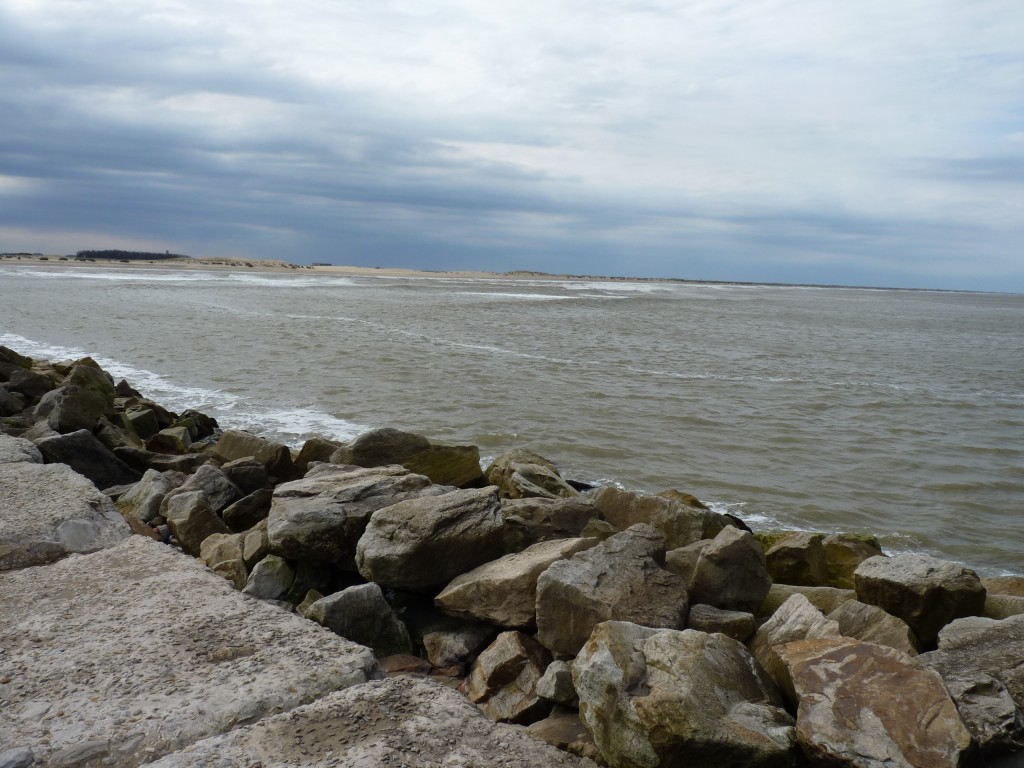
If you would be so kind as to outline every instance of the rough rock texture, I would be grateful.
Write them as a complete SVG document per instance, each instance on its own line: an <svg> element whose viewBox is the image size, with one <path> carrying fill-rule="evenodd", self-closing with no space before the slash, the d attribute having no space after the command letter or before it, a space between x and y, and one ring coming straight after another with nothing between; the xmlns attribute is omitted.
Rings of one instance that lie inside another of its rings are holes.
<svg viewBox="0 0 1024 768"><path fill-rule="evenodd" d="M974 615L979 615L984 611L985 590L975 572L958 564L922 555L902 554L894 557L872 557L860 564L855 573L857 599L865 603L875 605L907 622L924 648L933 646L940 629L954 619Z"/></svg>
<svg viewBox="0 0 1024 768"><path fill-rule="evenodd" d="M227 526L233 531L240 532L248 530L269 516L273 498L273 490L268 488L261 488L238 500L231 504L222 511L222 518Z"/></svg>
<svg viewBox="0 0 1024 768"><path fill-rule="evenodd" d="M212 534L201 543L199 559L204 563L214 572L230 581L239 590L243 589L246 585L248 577L248 570L243 556L244 534Z"/></svg>
<svg viewBox="0 0 1024 768"><path fill-rule="evenodd" d="M680 578L661 567L664 555L665 539L662 533L645 524L637 524L609 538L597 546L552 564L539 578L537 594L537 637L544 646L557 653L576 654L586 641L597 624L610 620L627 621L646 626L678 629L685 626L688 604L686 585Z"/></svg>
<svg viewBox="0 0 1024 768"><path fill-rule="evenodd" d="M538 542L556 539L581 537L584 529L591 520L600 519L600 513L588 499L577 497L556 499L540 498L502 499L501 504L505 527L505 552L518 552Z"/></svg>
<svg viewBox="0 0 1024 768"><path fill-rule="evenodd" d="M50 428L62 434L84 429L93 430L100 418L112 415L112 409L102 396L80 386L66 385L47 394L40 402L36 409L36 418L45 418Z"/></svg>
<svg viewBox="0 0 1024 768"><path fill-rule="evenodd" d="M420 590L444 585L456 576L500 556L503 552L502 519L496 488L458 490L438 496L414 498L381 509L373 514L356 548L356 561L359 572L364 578L387 586Z"/></svg>
<svg viewBox="0 0 1024 768"><path fill-rule="evenodd" d="M689 630L679 631L649 629L625 622L600 623L572 666L579 699L581 718L612 768L649 768L653 766L686 766L690 768L719 768L723 766L795 766L793 719L784 710L778 693L743 645L727 637Z"/></svg>
<svg viewBox="0 0 1024 768"><path fill-rule="evenodd" d="M88 430L83 429L39 440L35 443L47 463L62 463L68 465L77 472L91 480L100 490L119 485L133 484L140 479L140 474L119 459L108 449Z"/></svg>
<svg viewBox="0 0 1024 768"><path fill-rule="evenodd" d="M605 519L621 530L638 523L647 523L663 533L666 539L666 547L671 550L691 544L699 540L714 538L729 522L726 518L705 508L690 506L670 498L621 490L613 487L604 487L592 493L591 499Z"/></svg>
<svg viewBox="0 0 1024 768"><path fill-rule="evenodd" d="M305 620L243 596L197 561L137 535L106 551L66 559L47 567L0 574L0 689L0 743L31 747L42 764L71 766L86 747L108 766L134 766L241 724L305 703L332 691L365 681L378 673L371 652Z"/></svg>
<svg viewBox="0 0 1024 768"><path fill-rule="evenodd" d="M148 469L139 481L133 485L131 489L119 497L115 505L119 512L127 518L131 518L143 524L148 523L160 514L161 504L168 493L181 485L180 481L172 475Z"/></svg>
<svg viewBox="0 0 1024 768"><path fill-rule="evenodd" d="M510 499L535 498L572 498L578 496L578 492L562 479L555 465L544 457L525 449L514 449L497 456L483 473L488 483L498 486L500 497Z"/></svg>
<svg viewBox="0 0 1024 768"><path fill-rule="evenodd" d="M852 590L848 590L829 587L808 587L792 585L773 584L760 609L755 612L757 616L766 617L771 615L794 594L801 594L816 608L824 613L828 613L834 610L847 600L856 599L856 593Z"/></svg>
<svg viewBox="0 0 1024 768"><path fill-rule="evenodd" d="M265 466L255 458L245 457L225 463L220 469L230 482L237 488L241 495L248 495L259 490L268 488L269 480L269 475Z"/></svg>
<svg viewBox="0 0 1024 768"><path fill-rule="evenodd" d="M798 699L797 732L801 747L813 764L843 767L960 768L970 758L971 736L937 675L914 667L909 657L896 650L848 638L831 638L790 643L778 649Z"/></svg>
<svg viewBox="0 0 1024 768"><path fill-rule="evenodd" d="M13 463L43 463L43 458L37 447L29 440L13 437L0 432L0 464Z"/></svg>
<svg viewBox="0 0 1024 768"><path fill-rule="evenodd" d="M917 655L919 649L917 640L912 631L905 622L877 607L854 600L848 600L827 615L829 619L837 622L841 635L896 649L912 656Z"/></svg>
<svg viewBox="0 0 1024 768"><path fill-rule="evenodd" d="M272 551L289 559L332 563L349 570L354 570L356 545L363 534L373 512L403 500L427 493L436 493L425 476L410 473L402 467L392 466L367 469L321 464L311 469L303 479L276 486L268 519L268 534Z"/></svg>
<svg viewBox="0 0 1024 768"><path fill-rule="evenodd" d="M596 768L593 762L560 751L533 738L514 726L493 723L462 695L438 683L402 676L358 686L333 694L317 702L203 742L153 763L151 768L251 768L256 765L317 768L334 763L349 768L374 768L381 766L416 768L481 768L500 765L504 768Z"/></svg>
<svg viewBox="0 0 1024 768"><path fill-rule="evenodd" d="M665 557L665 565L666 569L678 575L689 585L692 581L698 560L703 549L710 545L713 539L702 539L688 545L669 550Z"/></svg>
<svg viewBox="0 0 1024 768"><path fill-rule="evenodd" d="M506 628L529 628L536 625L536 603L537 579L555 561L565 559L598 543L596 539L575 538L549 541L536 544L519 553L514 553L478 567L453 579L435 599L435 604L449 615L470 619L476 619Z"/></svg>
<svg viewBox="0 0 1024 768"><path fill-rule="evenodd" d="M470 445L451 446L432 442L424 436L389 428L384 428L367 432L344 444L330 456L331 463L371 467L399 464L405 466L409 471L429 477L436 484L461 487L480 482L483 476L480 466L480 457L478 447Z"/></svg>
<svg viewBox="0 0 1024 768"><path fill-rule="evenodd" d="M255 435L239 430L225 430L213 450L227 461L249 457L253 457L265 466L269 474L281 481L289 481L297 478L299 473L294 464L288 447L283 444L270 441Z"/></svg>
<svg viewBox="0 0 1024 768"><path fill-rule="evenodd" d="M572 668L569 662L558 660L550 663L536 685L536 691L539 696L552 702L567 707L577 708L579 702L572 676Z"/></svg>
<svg viewBox="0 0 1024 768"><path fill-rule="evenodd" d="M209 535L231 533L228 528L212 509L206 496L202 491L190 491L166 498L162 507L169 529L184 551L194 556L199 556L203 542Z"/></svg>
<svg viewBox="0 0 1024 768"><path fill-rule="evenodd" d="M566 752L596 760L604 764L592 737L583 725L577 711L559 711L544 719L527 726L526 731L533 737Z"/></svg>
<svg viewBox="0 0 1024 768"><path fill-rule="evenodd" d="M983 614L986 617L996 619L1002 619L1024 614L1024 596L997 594L986 594L985 606Z"/></svg>
<svg viewBox="0 0 1024 768"><path fill-rule="evenodd" d="M428 659L435 668L446 668L463 664L475 658L497 631L487 625L460 623L455 625L436 628L422 634L422 642Z"/></svg>
<svg viewBox="0 0 1024 768"><path fill-rule="evenodd" d="M411 653L412 647L408 632L385 599L379 586L375 582L351 587L320 599L305 610L305 617L323 625L342 636L373 649L378 657Z"/></svg>
<svg viewBox="0 0 1024 768"><path fill-rule="evenodd" d="M294 462L299 472L305 474L311 462L328 463L332 454L345 443L340 441L330 440L321 436L313 436L305 441Z"/></svg>
<svg viewBox="0 0 1024 768"><path fill-rule="evenodd" d="M840 633L838 623L827 618L801 594L793 594L757 631L751 645L751 650L754 656L779 686L785 689L788 685L787 673L777 654L776 647L799 640L839 637Z"/></svg>
<svg viewBox="0 0 1024 768"><path fill-rule="evenodd" d="M822 534L797 531L789 533L778 540L766 551L766 562L768 571L775 582L786 584L808 586L827 586L828 576Z"/></svg>
<svg viewBox="0 0 1024 768"><path fill-rule="evenodd" d="M47 465L19 462L0 464L0 570L49 563L71 553L93 552L113 545L130 535L129 528L108 497L104 495L88 480L63 464Z"/></svg>
<svg viewBox="0 0 1024 768"><path fill-rule="evenodd" d="M1024 616L1016 616L1001 620L970 618L956 621L945 628L939 637L939 648L935 651L922 654L914 660L915 665L937 671L950 689L965 721L985 751L991 754L1024 747L1024 724L1021 713L1024 708Z"/></svg>
<svg viewBox="0 0 1024 768"><path fill-rule="evenodd" d="M702 604L690 605L686 628L711 633L720 633L744 643L753 636L757 627L755 618L752 613L725 610Z"/></svg>
<svg viewBox="0 0 1024 768"><path fill-rule="evenodd" d="M211 464L205 464L197 469L183 484L165 497L164 510L174 495L198 491L203 492L212 510L219 516L224 509L242 496L241 491L228 478L222 470Z"/></svg>
<svg viewBox="0 0 1024 768"><path fill-rule="evenodd" d="M882 551L874 537L845 534L834 534L825 537L822 541L825 556L828 586L846 589L854 589L854 574L860 563L871 557L883 555Z"/></svg>
<svg viewBox="0 0 1024 768"><path fill-rule="evenodd" d="M243 589L243 593L259 599L270 600L284 599L295 580L295 571L287 561L277 555L268 555L254 565Z"/></svg>
<svg viewBox="0 0 1024 768"><path fill-rule="evenodd" d="M508 631L500 634L490 646L482 652L474 664L465 684L466 695L493 721L527 724L547 716L552 708L550 702L540 697L536 691L537 684L551 660L549 652L534 639L517 631Z"/></svg>
<svg viewBox="0 0 1024 768"><path fill-rule="evenodd" d="M731 526L722 529L709 544L701 549L696 561L689 587L691 601L729 610L752 612L760 607L769 591L773 580L767 571L764 551L751 533Z"/></svg>

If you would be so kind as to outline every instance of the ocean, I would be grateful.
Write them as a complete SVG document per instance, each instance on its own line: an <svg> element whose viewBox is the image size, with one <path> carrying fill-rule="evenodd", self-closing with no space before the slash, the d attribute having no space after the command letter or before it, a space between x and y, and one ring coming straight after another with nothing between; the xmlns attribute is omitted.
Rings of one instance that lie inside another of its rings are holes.
<svg viewBox="0 0 1024 768"><path fill-rule="evenodd" d="M196 408L216 417L222 426L254 430L297 447L311 434L344 440L373 427L393 426L443 441L477 444L486 459L514 447L526 447L551 459L569 479L653 492L675 487L744 519L754 528L876 533L888 552L916 551L962 562L987 575L1024 573L1024 295L705 284L504 279L338 277L308 272L228 272L0 264L0 343L34 357L65 359L89 355L149 397L173 409Z"/></svg>

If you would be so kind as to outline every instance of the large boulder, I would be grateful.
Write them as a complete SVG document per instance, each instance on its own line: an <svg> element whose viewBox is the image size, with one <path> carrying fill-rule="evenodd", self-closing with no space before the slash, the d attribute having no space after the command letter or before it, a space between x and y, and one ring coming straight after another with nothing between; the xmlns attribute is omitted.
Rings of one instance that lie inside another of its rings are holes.
<svg viewBox="0 0 1024 768"><path fill-rule="evenodd" d="M877 607L854 600L848 600L827 615L829 619L837 622L841 635L896 649L910 656L916 656L919 649L918 642L911 629L905 622Z"/></svg>
<svg viewBox="0 0 1024 768"><path fill-rule="evenodd" d="M291 560L331 563L347 570L355 570L356 544L363 534L373 512L403 500L440 491L425 476L413 474L401 467L358 468L321 464L311 469L304 478L277 486L274 491L268 518L268 534L272 551Z"/></svg>
<svg viewBox="0 0 1024 768"><path fill-rule="evenodd" d="M822 540L826 564L827 577L829 586L852 590L855 586L854 575L857 567L868 558L882 555L883 553L875 537L849 534L831 534Z"/></svg>
<svg viewBox="0 0 1024 768"><path fill-rule="evenodd" d="M167 494L181 485L183 481L172 473L163 473L150 469L145 472L140 480L119 497L115 505L122 515L141 524L147 524L159 515L162 503Z"/></svg>
<svg viewBox="0 0 1024 768"><path fill-rule="evenodd" d="M753 612L761 606L772 584L767 568L763 549L751 533L731 526L722 529L711 542L699 552L689 587L691 601L729 610Z"/></svg>
<svg viewBox="0 0 1024 768"><path fill-rule="evenodd" d="M538 577L555 561L565 559L598 543L596 539L575 538L540 542L521 552L508 555L480 566L453 579L435 599L435 604L448 614L462 618L473 619L508 628L530 628L536 625L536 595Z"/></svg>
<svg viewBox="0 0 1024 768"><path fill-rule="evenodd" d="M791 597L795 594L801 594L816 608L825 614L834 610L847 601L856 598L856 594L854 590L841 589L832 587L808 587L793 585L773 584L759 610L755 612L757 616L765 618L769 617Z"/></svg>
<svg viewBox="0 0 1024 768"><path fill-rule="evenodd" d="M284 598L292 587L296 574L295 570L285 559L275 555L268 555L254 565L242 590L243 593L259 599L272 600L279 600Z"/></svg>
<svg viewBox="0 0 1024 768"><path fill-rule="evenodd" d="M599 624L573 664L574 679L579 698L581 718L608 763L615 768L648 768L654 766L686 766L690 768L719 768L723 766L796 766L794 725L774 687L743 645L725 636L694 631L659 630L613 621Z"/></svg>
<svg viewBox="0 0 1024 768"><path fill-rule="evenodd" d="M30 463L43 464L42 454L32 441L0 433L0 464L13 463Z"/></svg>
<svg viewBox="0 0 1024 768"><path fill-rule="evenodd" d="M196 557L200 556L202 544L207 537L214 534L226 534L231 532L221 519L217 516L204 492L198 490L194 490L166 497L161 509L170 531L184 551Z"/></svg>
<svg viewBox="0 0 1024 768"><path fill-rule="evenodd" d="M214 449L216 453L227 461L248 457L252 457L264 464L269 474L281 481L290 481L301 476L294 464L290 451L287 446L240 430L226 430L220 437Z"/></svg>
<svg viewBox="0 0 1024 768"><path fill-rule="evenodd" d="M604 518L621 531L640 522L648 524L665 534L667 549L671 550L691 544L702 539L713 539L725 526L733 524L727 518L706 508L688 505L673 498L621 490L611 486L601 488L591 494L591 499Z"/></svg>
<svg viewBox="0 0 1024 768"><path fill-rule="evenodd" d="M872 557L861 563L855 571L857 599L862 602L877 606L907 622L924 648L934 646L939 630L954 619L974 615L981 615L984 610L986 593L975 571L958 564L922 555L902 554L892 557Z"/></svg>
<svg viewBox="0 0 1024 768"><path fill-rule="evenodd" d="M112 546L130 535L129 527L108 498L88 480L63 464L45 465L27 462L0 464L0 571L48 563L72 553L89 553Z"/></svg>
<svg viewBox="0 0 1024 768"><path fill-rule="evenodd" d="M92 430L102 417L113 417L112 404L100 395L88 389L72 385L64 385L41 399L36 411L37 418L44 414L51 429L63 434L83 429Z"/></svg>
<svg viewBox="0 0 1024 768"><path fill-rule="evenodd" d="M433 483L462 487L478 483L483 477L480 465L480 457L478 447L470 445L447 445L433 442L421 435L388 428L382 428L365 433L344 444L332 453L330 459L332 463L371 467L399 464L405 466L409 471L429 477Z"/></svg>
<svg viewBox="0 0 1024 768"><path fill-rule="evenodd" d="M36 444L47 463L64 463L90 480L101 490L120 485L135 484L140 478L140 474L120 460L109 450L89 430L81 429L76 431L38 440Z"/></svg>
<svg viewBox="0 0 1024 768"><path fill-rule="evenodd" d="M299 472L305 474L312 462L328 463L330 458L337 449L343 446L344 442L327 439L321 436L313 436L304 442L294 462Z"/></svg>
<svg viewBox="0 0 1024 768"><path fill-rule="evenodd" d="M538 498L556 499L561 498L574 498L580 493L563 479L554 464L545 458L525 449L515 449L500 455L494 459L484 472L487 482L497 486L500 496L507 499Z"/></svg>
<svg viewBox="0 0 1024 768"><path fill-rule="evenodd" d="M455 577L500 556L503 552L502 521L499 500L494 486L481 489L456 490L439 496L408 499L374 512L356 549L356 564L362 577L387 586L418 591L442 586Z"/></svg>
<svg viewBox="0 0 1024 768"><path fill-rule="evenodd" d="M822 534L799 531L787 533L766 550L766 564L773 581L785 584L809 586L827 586L828 575Z"/></svg>
<svg viewBox="0 0 1024 768"><path fill-rule="evenodd" d="M235 588L241 590L246 586L248 578L248 569L245 562L243 552L245 534L212 534L203 541L200 547L199 559L207 565L211 570L234 584Z"/></svg>
<svg viewBox="0 0 1024 768"><path fill-rule="evenodd" d="M268 488L261 488L234 502L224 509L221 517L231 530L239 532L248 530L260 522L268 518L273 500L273 490Z"/></svg>
<svg viewBox="0 0 1024 768"><path fill-rule="evenodd" d="M686 628L709 633L720 633L744 643L748 641L754 634L757 628L757 624L754 615L746 612L726 610L703 604L690 605Z"/></svg>
<svg viewBox="0 0 1024 768"><path fill-rule="evenodd" d="M501 499L502 512L505 523L505 548L507 552L517 552L539 542L548 540L581 537L584 529L593 519L600 519L600 513L588 498L577 496L572 498L540 498L536 497L512 499L506 498Z"/></svg>
<svg viewBox="0 0 1024 768"><path fill-rule="evenodd" d="M33 370L17 369L10 374L7 389L11 392L20 394L30 403L36 403L47 393L58 386L53 377Z"/></svg>
<svg viewBox="0 0 1024 768"><path fill-rule="evenodd" d="M176 489L168 493L162 505L164 510L176 495L199 491L203 493L214 512L219 515L232 503L242 496L241 492L228 478L222 470L211 464L205 464L197 469L187 480Z"/></svg>
<svg viewBox="0 0 1024 768"><path fill-rule="evenodd" d="M799 640L840 637L839 623L827 618L800 593L793 595L761 626L757 630L751 644L751 650L754 656L776 683L785 689L789 686L786 671L778 656L777 648L791 642Z"/></svg>
<svg viewBox="0 0 1024 768"><path fill-rule="evenodd" d="M878 766L903 766L918 768L961 768L971 756L972 739L938 675L912 666L910 657L896 650L848 638L829 638L790 643L778 649L798 701L797 734L801 747L812 764L854 768L874 768Z"/></svg>
<svg viewBox="0 0 1024 768"><path fill-rule="evenodd" d="M481 708L485 715L494 721L527 724L547 716L551 709L551 703L537 694L537 684L551 660L549 652L534 639L520 632L510 631L500 634L490 646L482 652L474 664L465 684L466 696Z"/></svg>
<svg viewBox="0 0 1024 768"><path fill-rule="evenodd" d="M543 572L538 580L537 597L537 624L539 641L553 652L575 655L584 644L597 624L610 620L627 621L646 626L679 629L685 626L688 606L687 585L683 580L663 568L665 545L665 535L646 524L638 524L567 560L556 561Z"/></svg>
<svg viewBox="0 0 1024 768"><path fill-rule="evenodd" d="M269 475L265 466L253 457L243 457L226 463L220 467L225 476L238 488L242 495L248 495L260 490L270 489Z"/></svg>
<svg viewBox="0 0 1024 768"><path fill-rule="evenodd" d="M318 600L305 610L306 617L327 627L343 637L371 648L378 657L412 653L412 647L408 631L385 599L380 587L373 582L348 588Z"/></svg>

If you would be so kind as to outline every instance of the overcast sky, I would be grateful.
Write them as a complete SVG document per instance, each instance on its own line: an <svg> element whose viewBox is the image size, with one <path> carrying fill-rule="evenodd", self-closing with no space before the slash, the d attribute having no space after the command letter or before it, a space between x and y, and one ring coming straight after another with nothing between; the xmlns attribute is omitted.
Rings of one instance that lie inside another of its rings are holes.
<svg viewBox="0 0 1024 768"><path fill-rule="evenodd" d="M72 252L79 249L118 248L431 269L470 268L738 280L1024 290L1024 2L1017 0L417 0L0 0L0 251Z"/></svg>

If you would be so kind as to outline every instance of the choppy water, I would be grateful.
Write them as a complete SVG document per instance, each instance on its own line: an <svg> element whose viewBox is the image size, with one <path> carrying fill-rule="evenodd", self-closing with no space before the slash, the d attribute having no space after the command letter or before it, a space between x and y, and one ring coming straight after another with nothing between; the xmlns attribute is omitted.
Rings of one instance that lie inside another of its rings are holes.
<svg viewBox="0 0 1024 768"><path fill-rule="evenodd" d="M1024 573L1024 295L667 284L440 279L335 278L310 274L147 272L53 267L0 266L0 343L37 357L69 358L89 354L154 399L175 408L200 407L230 426L259 429L296 445L313 432L342 439L374 426L396 426L443 440L476 443L487 457L520 445L551 458L568 477L652 491L676 486L743 517L755 526L877 532L888 549L923 551L961 561L988 573Z"/></svg>

